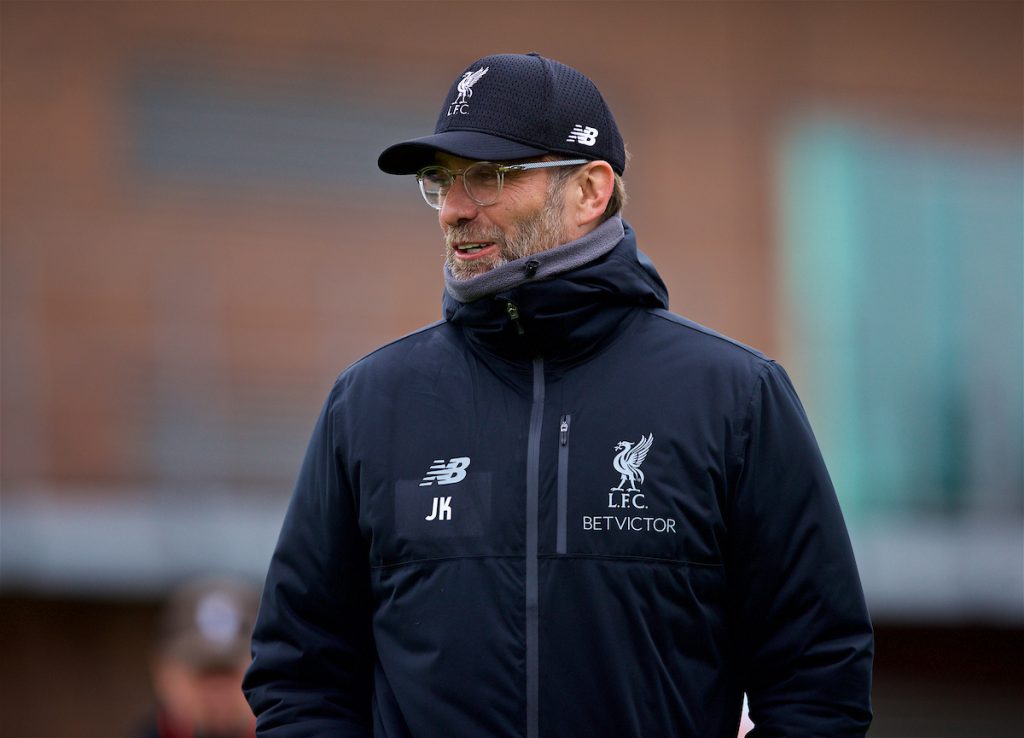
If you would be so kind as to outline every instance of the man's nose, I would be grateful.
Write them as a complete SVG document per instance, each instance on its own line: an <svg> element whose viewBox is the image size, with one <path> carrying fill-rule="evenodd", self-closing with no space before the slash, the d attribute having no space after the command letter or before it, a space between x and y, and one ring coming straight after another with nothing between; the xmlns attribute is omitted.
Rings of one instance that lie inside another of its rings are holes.
<svg viewBox="0 0 1024 738"><path fill-rule="evenodd" d="M480 206L471 199L466 191L460 175L456 175L456 178L449 189L443 201L439 216L442 223L451 226L473 219L476 215Z"/></svg>

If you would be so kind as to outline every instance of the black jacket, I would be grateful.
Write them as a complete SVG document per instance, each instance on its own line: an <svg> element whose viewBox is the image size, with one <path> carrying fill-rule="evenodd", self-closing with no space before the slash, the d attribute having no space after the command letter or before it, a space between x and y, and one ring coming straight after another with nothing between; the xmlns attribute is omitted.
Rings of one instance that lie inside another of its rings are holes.
<svg viewBox="0 0 1024 738"><path fill-rule="evenodd" d="M609 254L568 272L464 304L445 296L445 320L383 347L344 371L331 392L315 430L268 575L245 688L263 736L415 738L704 738L736 736L743 691L748 692L755 736L860 736L868 727L872 633L844 521L806 417L783 369L760 353L668 312L666 289L626 227L626 236Z"/></svg>

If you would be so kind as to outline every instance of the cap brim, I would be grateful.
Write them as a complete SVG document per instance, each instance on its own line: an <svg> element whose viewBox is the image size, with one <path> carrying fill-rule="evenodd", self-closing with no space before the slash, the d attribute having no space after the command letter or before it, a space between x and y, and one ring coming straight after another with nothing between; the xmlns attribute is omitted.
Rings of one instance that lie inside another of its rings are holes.
<svg viewBox="0 0 1024 738"><path fill-rule="evenodd" d="M495 161L515 160L545 155L547 151L482 132L461 130L444 132L399 143L386 148L378 157L378 167L386 173L399 175L415 173L434 162L434 154L439 151L467 159Z"/></svg>

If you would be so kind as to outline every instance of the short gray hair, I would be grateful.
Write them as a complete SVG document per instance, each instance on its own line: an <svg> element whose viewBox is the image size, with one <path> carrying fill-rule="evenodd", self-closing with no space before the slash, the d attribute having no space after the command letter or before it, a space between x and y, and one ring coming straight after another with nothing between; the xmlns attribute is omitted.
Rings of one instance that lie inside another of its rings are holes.
<svg viewBox="0 0 1024 738"><path fill-rule="evenodd" d="M627 201L627 195L623 178L617 173L613 173L614 177L612 193L602 217L602 222L620 213ZM576 167L551 168L550 193L560 193L566 184L576 171Z"/></svg>

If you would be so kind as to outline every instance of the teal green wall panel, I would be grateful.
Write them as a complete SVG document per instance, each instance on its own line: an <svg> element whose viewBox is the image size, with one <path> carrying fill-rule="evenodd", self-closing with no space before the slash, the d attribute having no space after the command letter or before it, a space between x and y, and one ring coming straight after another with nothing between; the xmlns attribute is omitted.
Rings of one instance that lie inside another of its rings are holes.
<svg viewBox="0 0 1024 738"><path fill-rule="evenodd" d="M1022 292L1024 269L1024 181L1020 142L974 138L944 139L833 118L810 118L791 127L781 143L779 165L782 282L785 291L783 324L786 352L834 478L844 508L854 528L876 515L999 515L1022 510L1024 424Z"/></svg>

